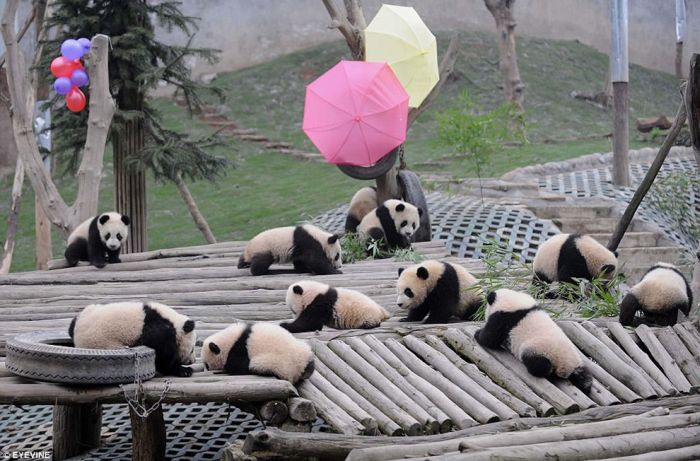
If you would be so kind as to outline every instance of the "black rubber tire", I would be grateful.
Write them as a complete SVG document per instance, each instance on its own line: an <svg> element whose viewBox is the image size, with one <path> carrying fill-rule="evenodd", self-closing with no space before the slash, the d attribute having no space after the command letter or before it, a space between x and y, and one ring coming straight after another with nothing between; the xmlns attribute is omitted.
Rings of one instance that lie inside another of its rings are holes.
<svg viewBox="0 0 700 461"><path fill-rule="evenodd" d="M139 360L139 372L142 382L155 377L155 350L144 346L122 349L98 350L72 347L72 338L64 331L43 331L20 334L6 342L6 368L14 374L31 379L58 383L86 385L132 383L135 379L135 359L138 354Z"/></svg>
<svg viewBox="0 0 700 461"><path fill-rule="evenodd" d="M370 180L375 179L385 174L390 170L397 160L400 146L391 151L381 159L374 165L370 167L363 167L348 165L338 165L338 168L347 175L355 179L362 180Z"/></svg>
<svg viewBox="0 0 700 461"><path fill-rule="evenodd" d="M413 238L413 242L425 242L431 240L431 225L429 211L423 190L420 183L420 180L417 174L409 170L403 170L398 171L398 180L403 192L403 200L423 210L420 220L420 226Z"/></svg>

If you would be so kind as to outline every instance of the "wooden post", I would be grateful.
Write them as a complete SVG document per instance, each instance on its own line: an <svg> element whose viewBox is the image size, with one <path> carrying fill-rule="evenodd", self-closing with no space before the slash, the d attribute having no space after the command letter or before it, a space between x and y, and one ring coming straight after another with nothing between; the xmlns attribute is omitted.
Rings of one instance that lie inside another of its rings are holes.
<svg viewBox="0 0 700 461"><path fill-rule="evenodd" d="M48 263L52 258L52 246L51 223L42 208L38 196L35 195L35 233L36 247L35 251L36 257L36 269L40 270L44 270L48 269ZM51 157L44 158L44 166L49 176L51 173ZM40 137L39 142L40 145L44 144ZM44 147L50 148L50 144Z"/></svg>
<svg viewBox="0 0 700 461"><path fill-rule="evenodd" d="M97 403L66 405L55 405L53 411L53 460L61 460L79 455L89 450L99 447L102 418L102 405Z"/></svg>
<svg viewBox="0 0 700 461"><path fill-rule="evenodd" d="M517 62L517 58L515 42L515 32L516 23L513 12L515 0L484 0L486 6L492 15L495 21L497 29L499 53L499 65L502 75L505 100L511 102L518 110L522 111L523 107L525 85L522 83Z"/></svg>
<svg viewBox="0 0 700 461"><path fill-rule="evenodd" d="M675 24L676 32L676 47L675 70L676 77L680 80L683 79L683 46L686 35L686 0L676 0L675 4L676 20Z"/></svg>
<svg viewBox="0 0 700 461"><path fill-rule="evenodd" d="M616 250L644 197L653 183L663 163L682 127L686 119L686 111L684 102L681 102L672 126L647 173L635 192L608 243L607 248L612 251Z"/></svg>
<svg viewBox="0 0 700 461"><path fill-rule="evenodd" d="M628 15L627 0L610 0L612 32L611 64L613 88L613 184L625 187L630 186L629 170L628 147L629 129L628 120Z"/></svg>
<svg viewBox="0 0 700 461"><path fill-rule="evenodd" d="M132 457L133 461L159 461L165 459L166 449L166 435L162 404L158 408L151 413L145 418L140 417L130 406L129 410L132 429Z"/></svg>

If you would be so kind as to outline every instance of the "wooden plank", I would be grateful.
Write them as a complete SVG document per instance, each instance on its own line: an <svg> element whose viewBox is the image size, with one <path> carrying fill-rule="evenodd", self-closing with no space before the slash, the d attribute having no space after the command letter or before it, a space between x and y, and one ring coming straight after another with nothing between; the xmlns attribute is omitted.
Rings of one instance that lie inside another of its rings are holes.
<svg viewBox="0 0 700 461"><path fill-rule="evenodd" d="M618 398L621 402L636 402L642 399L639 395L627 387L615 377L609 373L597 363L584 356L584 365L598 382Z"/></svg>
<svg viewBox="0 0 700 461"><path fill-rule="evenodd" d="M697 363L697 361L688 350L682 341L671 327L660 328L655 332L658 340L680 368L690 383L696 388L700 386L700 367Z"/></svg>
<svg viewBox="0 0 700 461"><path fill-rule="evenodd" d="M307 379L299 388L301 395L313 401L317 410L325 420L329 424L337 431L344 434L361 434L364 430L364 426L359 422L354 419L335 403L331 400L312 383Z"/></svg>
<svg viewBox="0 0 700 461"><path fill-rule="evenodd" d="M675 361L664 348L651 329L646 325L641 325L636 328L635 333L644 344L654 359L661 367L666 375L669 379L679 391L686 393L691 392L692 386L678 366Z"/></svg>
<svg viewBox="0 0 700 461"><path fill-rule="evenodd" d="M674 330L683 341L686 346L700 365L700 334L690 322L684 322L673 326Z"/></svg>

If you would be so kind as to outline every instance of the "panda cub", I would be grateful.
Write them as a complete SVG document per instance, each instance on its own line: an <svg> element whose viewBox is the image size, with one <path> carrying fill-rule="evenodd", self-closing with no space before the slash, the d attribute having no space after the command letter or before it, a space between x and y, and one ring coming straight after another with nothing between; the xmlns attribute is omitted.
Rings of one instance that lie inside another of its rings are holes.
<svg viewBox="0 0 700 461"><path fill-rule="evenodd" d="M65 252L65 257L69 266L73 267L80 261L88 261L93 265L102 269L107 263L121 263L119 255L123 241L128 235L130 220L128 216L113 212L109 212L98 215L83 222L69 235Z"/></svg>
<svg viewBox="0 0 700 461"><path fill-rule="evenodd" d="M201 355L206 370L220 370L233 375L255 374L265 376L272 376L289 381L294 384L309 377L314 372L314 355L307 343L297 339L289 332L278 325L270 323L259 323L251 324L240 322L231 325L225 329L210 336L204 340Z"/></svg>
<svg viewBox="0 0 700 461"><path fill-rule="evenodd" d="M338 236L327 232L311 224L304 225L275 228L264 231L249 241L238 263L238 268L245 268L250 267L251 274L255 276L266 274L273 263L279 263L283 264L292 262L295 270L299 272L309 272L320 275L341 273L342 262L341 257L341 248Z"/></svg>
<svg viewBox="0 0 700 461"><path fill-rule="evenodd" d="M187 317L178 313L170 307L156 302L120 302L108 304L94 304L86 306L72 321L69 328L69 334L77 348L105 349L146 346L156 350L156 370L162 374L184 377L192 376L192 369L182 365L189 365L195 362L195 354L194 350L196 341L195 322Z"/></svg>
<svg viewBox="0 0 700 461"><path fill-rule="evenodd" d="M557 281L570 283L574 282L573 278L579 278L591 281L593 278L600 277L610 280L617 268L617 253L611 251L588 235L570 234L557 234L540 245L536 253L533 263L533 269L534 273L533 284L541 286Z"/></svg>
<svg viewBox="0 0 700 461"><path fill-rule="evenodd" d="M365 240L369 238L376 240L383 239L386 249L409 248L411 244L411 239L417 230L420 224L420 220L423 210L409 203L399 200L391 199L386 201L366 215L359 224L358 229L361 238Z"/></svg>
<svg viewBox="0 0 700 461"><path fill-rule="evenodd" d="M476 287L477 279L461 266L453 263L429 260L405 269L400 268L397 286L398 297L397 302L398 307L402 309L408 309L408 316L400 321L420 321L427 315L425 323L447 323L452 316L456 316L462 319L469 320L483 302L482 291Z"/></svg>
<svg viewBox="0 0 700 461"><path fill-rule="evenodd" d="M631 288L620 305L620 324L628 326L636 326L643 322L661 326L672 326L677 322L678 310L688 316L693 305L693 294L686 278L675 265L659 262L646 272L641 281ZM639 310L643 315L642 319L634 316Z"/></svg>
<svg viewBox="0 0 700 461"><path fill-rule="evenodd" d="M499 289L489 293L487 297L486 322L484 327L475 332L474 338L482 347L496 349L505 346L523 363L531 374L538 377L548 377L552 375L569 380L584 393L589 394L592 383L591 374L584 366L580 353L560 328L530 295L508 289Z"/></svg>
<svg viewBox="0 0 700 461"><path fill-rule="evenodd" d="M387 311L367 296L357 291L343 288L335 288L323 283L305 280L290 285L287 291L286 300L287 305L297 317L293 322L284 323L280 325L293 333L321 330L324 325L338 329L375 328L391 316Z"/></svg>
<svg viewBox="0 0 700 461"><path fill-rule="evenodd" d="M358 226L363 218L378 206L376 187L363 187L354 194L351 200L345 223L345 233L356 232Z"/></svg>

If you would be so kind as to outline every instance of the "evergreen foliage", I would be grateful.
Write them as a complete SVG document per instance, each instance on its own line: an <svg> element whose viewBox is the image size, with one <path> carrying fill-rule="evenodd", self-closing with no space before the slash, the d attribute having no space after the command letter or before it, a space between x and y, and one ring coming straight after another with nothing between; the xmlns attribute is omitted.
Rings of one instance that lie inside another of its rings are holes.
<svg viewBox="0 0 700 461"><path fill-rule="evenodd" d="M56 31L55 37L46 42L40 67L46 82L53 82L49 69L50 60L60 55L60 45L67 38L91 37L99 33L110 36L112 46L109 57L110 89L117 105L110 132L110 141L121 135L126 121L141 120L144 128L145 147L126 160L130 166L149 169L158 180L174 180L179 173L183 178L192 180L203 179L212 180L223 173L228 162L225 158L209 154L205 148L217 143L216 135L196 139L163 127L159 112L149 103L148 94L161 80L175 86L185 102L190 113L201 110L200 91L207 90L216 92L221 96L220 90L206 88L191 78L186 59L193 57L204 59L209 63L215 62L217 50L191 47L191 42L197 30L197 18L183 15L179 9L181 3L176 1L114 0L55 0L53 13L46 25ZM52 128L54 134L53 152L59 155L66 172L74 172L79 164L87 130L87 110L76 114L62 108L53 112ZM189 38L184 46L170 45L156 40L154 30L156 22L168 31L181 31ZM62 98L56 96L50 101L54 107L62 105Z"/></svg>

